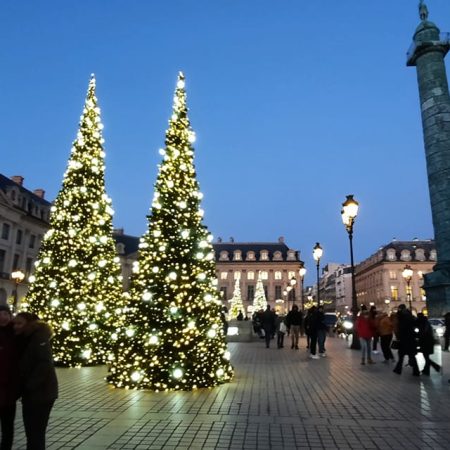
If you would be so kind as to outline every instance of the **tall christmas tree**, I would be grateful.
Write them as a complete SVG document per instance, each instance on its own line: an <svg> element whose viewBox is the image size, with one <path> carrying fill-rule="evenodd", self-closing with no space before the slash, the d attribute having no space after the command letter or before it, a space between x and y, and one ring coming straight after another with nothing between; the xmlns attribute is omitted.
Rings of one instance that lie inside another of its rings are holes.
<svg viewBox="0 0 450 450"><path fill-rule="evenodd" d="M235 285L234 289L233 296L230 301L230 318L234 319L238 316L239 312L239 311L244 312L244 306L242 301L240 285L240 280L239 278L235 280Z"/></svg>
<svg viewBox="0 0 450 450"><path fill-rule="evenodd" d="M53 347L55 362L63 366L76 366L106 363L111 337L116 331L122 303L122 279L119 259L116 255L115 244L112 235L112 218L113 212L110 199L105 192L104 173L104 154L100 112L95 94L95 79L92 75L77 137L72 146L71 154L60 191L51 209L50 228L44 237L35 266L35 272L30 280L31 284L26 300L28 308L50 324L54 331Z"/></svg>
<svg viewBox="0 0 450 450"><path fill-rule="evenodd" d="M267 302L264 288L261 276L261 272L259 272L258 278L256 286L256 290L253 303L253 312L257 312L261 310L265 310L267 306Z"/></svg>
<svg viewBox="0 0 450 450"><path fill-rule="evenodd" d="M160 150L163 160L159 167L148 230L141 239L138 263L129 294L131 298L126 319L128 324L120 334L115 351L115 359L110 367L109 382L116 386L149 389L157 391L179 389L188 390L203 387L210 387L230 380L232 374L221 315L221 305L216 287L214 252L211 244L212 236L202 223L203 211L200 207L202 197L197 180L193 160L195 135L191 129L187 113L184 75L179 74L174 100L173 111L166 134L165 149Z"/></svg>

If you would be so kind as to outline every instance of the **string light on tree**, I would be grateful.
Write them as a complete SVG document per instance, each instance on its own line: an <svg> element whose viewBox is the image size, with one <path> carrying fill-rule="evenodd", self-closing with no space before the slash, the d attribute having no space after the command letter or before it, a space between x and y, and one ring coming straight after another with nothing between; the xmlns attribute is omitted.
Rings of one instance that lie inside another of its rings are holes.
<svg viewBox="0 0 450 450"><path fill-rule="evenodd" d="M111 337L117 330L123 304L122 294L121 271L112 234L112 214L111 201L105 192L104 173L104 156L101 119L95 91L95 79L92 75L77 137L73 144L61 189L51 209L50 228L44 236L39 253L27 298L30 310L49 323L54 330L53 351L56 364L64 366L92 365L107 362Z"/></svg>
<svg viewBox="0 0 450 450"><path fill-rule="evenodd" d="M162 157L155 188L147 233L141 238L138 263L134 268L130 288L130 300L126 316L127 327L134 330L132 336L124 326L120 331L114 347L115 357L110 367L108 381L117 387L161 390L189 390L202 387L210 387L231 380L232 374L221 315L221 305L216 287L215 270L211 235L203 224L200 203L201 197L193 160L194 150L192 146L195 136L191 130L187 112L184 76L180 73L175 94L173 111L166 134L165 147L159 151Z"/></svg>

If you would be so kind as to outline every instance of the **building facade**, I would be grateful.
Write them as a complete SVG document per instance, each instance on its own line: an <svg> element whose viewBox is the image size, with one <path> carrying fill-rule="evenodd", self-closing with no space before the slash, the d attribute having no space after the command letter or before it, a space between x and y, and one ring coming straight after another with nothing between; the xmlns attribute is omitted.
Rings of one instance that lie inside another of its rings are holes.
<svg viewBox="0 0 450 450"><path fill-rule="evenodd" d="M393 241L382 247L375 253L355 267L355 280L358 304L374 305L379 309L395 309L399 304L403 303L407 305L411 305L418 313L426 309L426 297L423 287L424 275L432 271L437 259L434 240L416 240L410 241ZM409 284L402 274L406 264L410 266L413 272Z"/></svg>
<svg viewBox="0 0 450 450"><path fill-rule="evenodd" d="M329 263L323 268L320 280L320 298L321 302L324 306L324 310L329 311L334 311L345 312L348 308L345 307L351 304L351 271L350 266L338 263Z"/></svg>
<svg viewBox="0 0 450 450"><path fill-rule="evenodd" d="M0 174L0 304L4 304L17 294L18 302L25 295L28 288L28 277L32 272L42 238L49 226L48 224L51 204L44 199L45 191L41 189L30 191L23 186L24 177L14 176L10 178ZM17 283L11 277L12 272L20 270L24 276L23 282Z"/></svg>

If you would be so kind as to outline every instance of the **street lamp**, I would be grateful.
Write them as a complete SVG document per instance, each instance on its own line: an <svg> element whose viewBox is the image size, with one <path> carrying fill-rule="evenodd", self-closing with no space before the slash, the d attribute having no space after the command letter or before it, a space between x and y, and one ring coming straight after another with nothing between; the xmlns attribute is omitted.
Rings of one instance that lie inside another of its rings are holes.
<svg viewBox="0 0 450 450"><path fill-rule="evenodd" d="M342 205L341 215L343 223L345 226L348 233L350 246L351 272L352 294L352 309L353 331L353 337L351 347L353 349L360 350L360 345L359 338L356 331L356 321L358 312L358 308L356 294L354 261L353 252L353 225L358 213L359 204L353 197L353 195L347 195L346 201Z"/></svg>
<svg viewBox="0 0 450 450"><path fill-rule="evenodd" d="M403 272L402 270L402 275L405 280L407 284L407 295L409 306L410 311L412 312L412 308L411 289L410 284L412 279L413 273L413 271L410 265L405 265Z"/></svg>
<svg viewBox="0 0 450 450"><path fill-rule="evenodd" d="M314 246L313 251L313 257L316 262L317 276L317 305L320 306L320 297L319 282L320 278L319 273L320 264L320 260L323 254L323 250L318 241Z"/></svg>
<svg viewBox="0 0 450 450"><path fill-rule="evenodd" d="M14 271L11 274L11 278L14 280L15 284L14 296L13 305L13 312L15 313L17 312L18 298L18 287L25 277L25 274L19 269Z"/></svg>
<svg viewBox="0 0 450 450"><path fill-rule="evenodd" d="M299 270L300 280L300 289L301 301L302 311L304 311L304 296L303 289L304 277L306 273L306 269L303 265Z"/></svg>

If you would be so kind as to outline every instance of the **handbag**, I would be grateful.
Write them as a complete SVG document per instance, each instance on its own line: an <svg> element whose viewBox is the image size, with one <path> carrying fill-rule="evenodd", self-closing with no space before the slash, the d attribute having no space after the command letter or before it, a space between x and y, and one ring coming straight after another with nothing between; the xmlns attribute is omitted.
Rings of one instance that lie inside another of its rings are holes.
<svg viewBox="0 0 450 450"><path fill-rule="evenodd" d="M394 339L393 341L392 339L391 345L391 349L396 350L398 350L400 346L399 344L400 344L398 340Z"/></svg>

